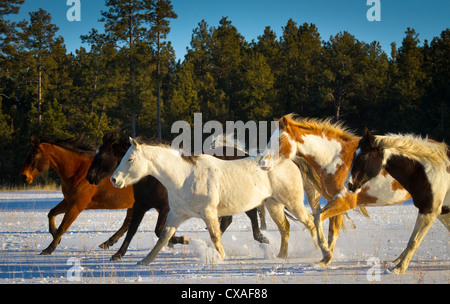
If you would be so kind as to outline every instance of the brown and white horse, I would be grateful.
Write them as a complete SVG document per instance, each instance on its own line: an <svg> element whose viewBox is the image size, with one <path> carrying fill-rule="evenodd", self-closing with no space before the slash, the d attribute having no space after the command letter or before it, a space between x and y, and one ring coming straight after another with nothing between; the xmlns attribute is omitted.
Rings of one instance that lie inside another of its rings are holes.
<svg viewBox="0 0 450 304"><path fill-rule="evenodd" d="M403 252L394 262L396 266L391 271L395 273L401 273L405 272L414 253L420 245L424 237L436 218L440 220L450 232L450 157L449 147L444 143L439 143L411 135L400 135L374 136L366 129L363 137L360 141L355 154L347 186L350 192L357 193L364 185L368 183L384 169L392 176L406 189L411 193L414 205L418 208L419 212L414 229L406 248Z"/></svg>
<svg viewBox="0 0 450 304"><path fill-rule="evenodd" d="M287 158L297 161L306 161L309 166L310 170L302 170L307 179L328 202L321 211L319 204L312 205L319 244L324 258L318 264L323 266L328 265L331 261L342 218L342 213L357 207L363 207L361 211L367 216L364 206L383 206L396 204L411 198L410 194L390 175L384 170L362 187L360 192L356 194L347 192L344 184L352 163L353 156L357 148L360 137L356 136L340 123L332 123L330 119L321 120L317 119L306 119L294 118L291 113L279 119L279 128L274 132L268 145L260 159L260 166L269 170L275 166L281 157ZM323 231L323 220L330 218L328 245Z"/></svg>

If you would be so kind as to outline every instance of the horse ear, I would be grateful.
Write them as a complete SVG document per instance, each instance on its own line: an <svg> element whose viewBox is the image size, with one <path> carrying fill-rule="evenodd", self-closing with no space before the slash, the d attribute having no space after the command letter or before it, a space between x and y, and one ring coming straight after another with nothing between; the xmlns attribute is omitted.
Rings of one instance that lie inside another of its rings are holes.
<svg viewBox="0 0 450 304"><path fill-rule="evenodd" d="M136 148L140 147L139 146L138 142L134 139L135 138L130 137L129 138L131 145L135 147Z"/></svg>
<svg viewBox="0 0 450 304"><path fill-rule="evenodd" d="M363 136L366 141L367 141L370 146L373 146L374 142L374 137L370 131L367 127L365 127L364 132L364 136Z"/></svg>
<svg viewBox="0 0 450 304"><path fill-rule="evenodd" d="M278 120L279 126L280 129L286 128L285 127L287 124L287 120L285 116L282 117L282 118Z"/></svg>

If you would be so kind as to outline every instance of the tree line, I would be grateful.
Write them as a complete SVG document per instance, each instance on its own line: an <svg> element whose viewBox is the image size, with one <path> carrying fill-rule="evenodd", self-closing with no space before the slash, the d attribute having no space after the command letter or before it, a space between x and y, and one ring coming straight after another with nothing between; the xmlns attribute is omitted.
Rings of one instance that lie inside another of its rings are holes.
<svg viewBox="0 0 450 304"><path fill-rule="evenodd" d="M216 25L210 25L202 19L194 30L184 60L176 60L175 53L167 36L170 31L170 21L177 17L169 0L106 0L106 10L101 12L103 28L94 29L79 38L90 48L79 47L74 54L66 51L63 37L57 35L58 27L52 23L51 15L43 9L29 13L28 19L13 23L8 17L19 12L23 0L4 0L0 5L0 184L15 184L33 136L43 135L64 138L84 134L99 144L104 133L119 127L123 133L169 140L175 135L170 133L172 123L178 120L193 122L193 113L202 112L204 121L271 120L292 112L304 117L332 117L359 131L366 125L380 133L391 132L418 133L440 141L450 138L448 110L450 103L450 29L446 29L430 41L420 41L418 32L408 27L400 46L392 42L390 55L383 51L378 41L364 42L344 30L324 41L317 27L311 23L299 24L290 18L278 34L269 26L254 40L248 42L226 16Z"/></svg>

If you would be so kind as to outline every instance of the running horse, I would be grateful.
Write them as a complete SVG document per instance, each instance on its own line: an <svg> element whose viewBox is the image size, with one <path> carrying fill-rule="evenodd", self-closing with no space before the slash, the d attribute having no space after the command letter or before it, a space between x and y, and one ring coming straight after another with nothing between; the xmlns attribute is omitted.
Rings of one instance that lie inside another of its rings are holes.
<svg viewBox="0 0 450 304"><path fill-rule="evenodd" d="M110 179L114 186L122 188L135 183L147 175L154 175L167 188L169 203L171 208L163 231L161 236L152 250L139 264L146 265L154 260L161 249L175 232L178 226L191 217L201 218L207 226L210 238L222 259L226 256L222 246L218 216L232 215L253 209L263 203L274 221L278 227L281 237L280 251L278 256L283 258L287 256L289 232L289 225L284 212L285 207L300 221L306 226L314 240L315 230L312 214L308 213L304 205L304 197L302 177L300 171L293 162L286 160L279 165L279 169L268 172L260 169L257 157L248 157L236 160L224 160L205 154L196 157L186 156L180 151L165 145L155 145L138 139L130 139L131 145Z"/></svg>
<svg viewBox="0 0 450 304"><path fill-rule="evenodd" d="M64 139L44 138L40 139L32 138L33 145L26 159L24 167L21 173L23 180L30 184L43 172L49 169L49 167L53 168L60 177L64 199L48 213L49 225L49 231L53 237L53 242L39 254L44 255L50 255L56 248L64 234L82 211L86 209L127 209L125 220L118 231L99 247L107 249L116 242L128 229L132 216L132 209L134 202L132 186L121 189L117 189L107 180L100 182L97 186L89 184L85 176L94 158L96 151L93 144L83 137ZM56 230L55 221L55 216L65 213L60 225Z"/></svg>
<svg viewBox="0 0 450 304"><path fill-rule="evenodd" d="M136 232L146 212L154 207L159 213L155 228L155 232L159 239L168 214L170 210L167 191L165 187L153 176L147 175L138 182L132 185L135 199L132 216L128 232L119 250L111 258L111 260L120 260L126 252L130 243ZM121 135L117 130L109 133L103 137L103 141L87 173L86 177L89 183L97 185L104 180L108 181L114 171L117 167L131 145L128 137ZM254 239L262 243L269 243L268 239L262 235L258 225L257 214L257 210L253 209L246 212L251 221ZM215 148L213 150L220 149L221 155L216 157L224 159L237 159L249 156L247 155L239 156L235 148L223 145ZM220 218L220 229L223 234L232 221L232 216L225 216ZM173 236L168 243L183 243L183 240L178 239L175 242ZM189 242L184 239L184 243Z"/></svg>
<svg viewBox="0 0 450 304"><path fill-rule="evenodd" d="M412 135L405 135L389 134L385 136L375 136L366 128L363 136L354 155L347 185L349 192L358 193L365 184L369 183L384 170L396 179L412 196L414 205L418 208L418 215L414 229L406 248L394 262L395 266L390 270L395 273L405 273L412 257L436 218L440 220L450 232L450 154L449 147L444 143L437 142Z"/></svg>
<svg viewBox="0 0 450 304"><path fill-rule="evenodd" d="M349 193L346 189L344 184L352 163L353 157L361 137L356 136L340 123L332 123L330 119L295 118L293 113L282 117L279 121L279 128L274 132L266 149L260 159L260 167L270 170L283 158L291 159L297 162L307 162L309 170L304 170L306 178L328 202L321 210L319 204L313 204L312 206L319 245L324 258L318 264L322 266L328 265L332 260L334 249L339 233L339 228L342 222L342 213L358 207L363 214L368 217L365 206L383 206L397 204L409 199L411 196L408 191L385 170L381 170L372 180L364 185L358 194ZM328 243L323 232L323 223L325 219L330 219Z"/></svg>

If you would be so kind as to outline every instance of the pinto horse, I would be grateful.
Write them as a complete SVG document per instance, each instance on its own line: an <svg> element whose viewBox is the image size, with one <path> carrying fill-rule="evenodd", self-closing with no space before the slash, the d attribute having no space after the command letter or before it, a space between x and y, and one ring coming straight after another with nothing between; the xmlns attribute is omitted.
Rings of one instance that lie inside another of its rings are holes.
<svg viewBox="0 0 450 304"><path fill-rule="evenodd" d="M243 212L254 208L264 203L281 234L281 243L279 257L286 257L289 234L289 225L284 212L285 206L300 221L307 227L314 239L315 229L312 215L308 213L304 205L304 196L301 173L295 164L288 160L279 165L280 169L267 172L260 170L256 157L249 157L241 159L225 161L209 155L201 155L196 157L185 156L179 151L163 145L157 145L143 142L139 139L130 139L131 145L111 178L113 185L119 188L138 182L141 178L150 174L156 177L167 188L169 201L171 208L162 234L152 251L138 264L145 265L153 261L160 250L183 222L193 217L203 219L207 226L211 239L222 259L226 256L221 243L221 234L218 220L218 216L231 215Z"/></svg>
<svg viewBox="0 0 450 304"><path fill-rule="evenodd" d="M127 209L125 220L119 230L105 242L100 245L101 248L106 249L113 244L127 231L132 215L132 208L134 201L132 187L118 189L112 186L110 182L106 180L95 186L88 183L86 179L86 174L95 154L96 148L83 137L75 139L54 139L50 138L32 139L33 145L27 157L21 176L30 185L40 173L49 169L49 167L53 168L59 176L61 180L64 199L48 213L49 225L49 231L53 237L53 242L39 254L44 255L49 255L55 250L63 235L81 212L86 209ZM55 226L55 217L64 212L64 217L57 230Z"/></svg>
<svg viewBox="0 0 450 304"><path fill-rule="evenodd" d="M132 185L135 199L130 225L124 241L118 252L111 257L111 260L120 260L126 252L128 247L138 228L146 212L154 207L159 213L155 228L155 232L159 239L170 209L168 199L167 190L155 177L148 175L141 179L139 182ZM86 177L89 183L97 185L106 178L109 180L109 178L117 167L130 146L130 142L127 136L120 136L117 130L103 136L103 142L98 151L87 173ZM263 236L258 226L257 213L257 209L252 209L246 213L251 220L254 239L262 243L268 243L268 239ZM222 234L232 222L232 216L221 217L220 224ZM242 156L237 156L236 150L226 154L224 149L232 147L221 146L222 151L222 155L235 155L233 156L222 156L222 158L232 159L233 158L242 158ZM188 243L187 239L172 237L169 242L173 244L178 243Z"/></svg>
<svg viewBox="0 0 450 304"><path fill-rule="evenodd" d="M332 123L330 119L321 120L317 119L306 119L294 118L291 113L279 119L279 128L274 132L266 149L260 159L260 166L269 170L275 166L281 157L291 159L295 161L306 161L311 169L305 172L306 178L320 193L328 202L322 210L319 204L312 204L319 245L324 258L318 264L325 267L331 262L342 219L342 213L359 206L363 214L368 217L365 206L382 206L400 203L410 198L410 193L390 175L384 169L372 180L364 186L358 194L347 193L344 183L352 163L353 155L361 138L356 136L340 123ZM327 243L323 231L323 220L330 218L329 234Z"/></svg>
<svg viewBox="0 0 450 304"><path fill-rule="evenodd" d="M401 135L373 136L369 130L365 129L364 136L359 142L358 148L355 152L347 186L350 192L358 193L363 186L378 176L382 170L386 170L393 177L411 194L414 204L419 210L417 220L412 234L405 250L394 262L396 266L390 270L395 273L405 273L414 253L420 245L424 237L437 217L450 232L450 154L449 147L444 143L439 143L411 135Z"/></svg>

